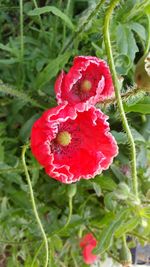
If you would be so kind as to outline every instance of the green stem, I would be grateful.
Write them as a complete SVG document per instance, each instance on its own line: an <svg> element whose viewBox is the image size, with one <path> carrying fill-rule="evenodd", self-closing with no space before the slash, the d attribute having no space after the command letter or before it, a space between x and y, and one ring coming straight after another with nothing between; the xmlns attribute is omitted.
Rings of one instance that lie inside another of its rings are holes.
<svg viewBox="0 0 150 267"><path fill-rule="evenodd" d="M43 237L43 241L45 245L45 251L46 255L44 267L47 267L48 265L49 258L49 254L48 241L43 227L40 219L38 213L34 197L34 195L31 182L27 167L25 159L26 148L27 150L28 145L24 145L22 151L22 161L25 173L29 188L31 200L34 214L40 229Z"/></svg>
<svg viewBox="0 0 150 267"><path fill-rule="evenodd" d="M131 157L132 177L132 183L133 191L135 195L135 196L138 200L138 184L136 166L136 152L134 140L125 114L121 97L120 92L120 85L118 80L113 57L112 52L111 44L110 40L109 27L110 19L113 11L119 0L113 0L110 5L105 14L104 25L104 40L107 54L110 68L112 74L113 82L114 82L115 94L119 110L123 126L127 134L131 150Z"/></svg>
<svg viewBox="0 0 150 267"><path fill-rule="evenodd" d="M147 15L148 26L147 33L147 38L145 50L144 56L145 54L145 57L148 53L150 49L150 15L149 14L145 14Z"/></svg>
<svg viewBox="0 0 150 267"><path fill-rule="evenodd" d="M24 84L25 77L24 66L23 67L24 59L24 28L23 19L24 21L23 14L23 0L19 0L20 6L20 61L19 70L21 75L19 79L18 77L18 88L22 89Z"/></svg>
<svg viewBox="0 0 150 267"><path fill-rule="evenodd" d="M42 248L44 244L44 240L39 247L35 255L31 264L31 267L34 267L34 264L38 256L38 255Z"/></svg>
<svg viewBox="0 0 150 267"><path fill-rule="evenodd" d="M131 97L136 97L134 96L139 95L139 93L142 93L144 96L144 90L143 90L140 88L134 87L136 88L132 88L126 92L122 94L121 95L122 101L126 101ZM97 108L100 104L112 104L116 103L117 100L116 97L111 97L113 98L109 98L102 101L104 102L100 102L96 104Z"/></svg>
<svg viewBox="0 0 150 267"><path fill-rule="evenodd" d="M74 266L74 267L78 267L78 264L76 260L76 255L74 255L74 251L72 249L71 251L71 256L73 260Z"/></svg>
<svg viewBox="0 0 150 267"><path fill-rule="evenodd" d="M126 248L127 245L126 240L126 236L124 235L123 234L122 239L123 244Z"/></svg>
<svg viewBox="0 0 150 267"><path fill-rule="evenodd" d="M147 242L150 243L150 239L146 238L147 237L142 236L136 232L132 231L134 232L129 233L131 232L128 233L131 237L132 235Z"/></svg>
<svg viewBox="0 0 150 267"><path fill-rule="evenodd" d="M63 47L64 47L66 36L66 25L64 22L63 29ZM68 0L67 3L66 12L65 12L67 16L69 16L69 12L70 8L71 0Z"/></svg>
<svg viewBox="0 0 150 267"><path fill-rule="evenodd" d="M42 16L38 15L39 22L41 29L42 32L45 40L45 42L49 44L49 42L47 42L46 32L45 32L44 28L41 17ZM39 8L38 7L36 0L33 0L33 1L35 8Z"/></svg>
<svg viewBox="0 0 150 267"><path fill-rule="evenodd" d="M69 212L67 220L64 226L58 230L57 230L53 232L52 233L50 236L61 233L61 232L65 230L69 224L72 216L72 212L73 208L72 203L73 197L69 197Z"/></svg>
<svg viewBox="0 0 150 267"><path fill-rule="evenodd" d="M73 44L74 40L76 40L81 33L84 32L84 31L86 27L92 19L98 12L101 6L105 1L106 0L100 0L97 4L96 6L91 12L84 22L80 25L75 33L68 42L62 49L60 53L64 53L70 46L71 45Z"/></svg>
<svg viewBox="0 0 150 267"><path fill-rule="evenodd" d="M63 228L65 229L69 224L71 220L72 212L73 208L72 203L72 199L74 198L70 197L69 198L69 213L66 223Z"/></svg>
<svg viewBox="0 0 150 267"><path fill-rule="evenodd" d="M20 0L20 55L21 61L23 61L24 51L24 47L23 32L23 0Z"/></svg>
<svg viewBox="0 0 150 267"><path fill-rule="evenodd" d="M34 106L38 107L45 110L46 108L46 107L42 105L35 100L33 99L29 96L24 93L17 90L13 88L10 88L9 85L5 84L0 80L0 92L4 93L4 94L19 98L20 99L25 102L27 102L33 105Z"/></svg>

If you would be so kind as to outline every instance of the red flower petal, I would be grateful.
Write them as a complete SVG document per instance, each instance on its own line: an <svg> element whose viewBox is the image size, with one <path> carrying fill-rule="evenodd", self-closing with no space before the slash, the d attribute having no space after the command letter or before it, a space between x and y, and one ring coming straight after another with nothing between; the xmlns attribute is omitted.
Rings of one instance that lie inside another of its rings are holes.
<svg viewBox="0 0 150 267"><path fill-rule="evenodd" d="M62 71L58 77L56 81L55 86L56 97L59 104L66 100L72 105L81 102L86 102L93 105L97 103L97 102L101 102L105 99L112 96L114 93L114 89L111 76L110 71L105 61L102 60L95 57L87 56L79 56L74 59L74 63L67 74ZM85 91L84 88L84 83L85 85Z"/></svg>
<svg viewBox="0 0 150 267"><path fill-rule="evenodd" d="M81 248L84 247L89 244L94 245L92 246L96 247L97 241L93 235L92 233L89 233L85 235L80 242L80 246Z"/></svg>
<svg viewBox="0 0 150 267"><path fill-rule="evenodd" d="M85 263L88 264L93 264L97 259L97 255L92 254L92 250L93 250L95 246L93 247L92 245L89 245L85 246L82 253L83 253L83 258Z"/></svg>
<svg viewBox="0 0 150 267"><path fill-rule="evenodd" d="M80 243L80 247L83 248L82 255L83 253L83 259L86 264L90 264L94 263L97 259L97 255L94 255L92 252L92 250L96 247L97 243L97 241L93 235L94 234L89 233L87 234L83 237L83 238Z"/></svg>
<svg viewBox="0 0 150 267"><path fill-rule="evenodd" d="M109 123L106 121L108 117L98 110L93 106L88 106L83 103L80 103L74 106L69 106L66 102L56 107L48 110L33 124L31 135L31 148L32 152L41 165L44 167L47 174L55 179L65 183L71 183L83 179L89 179L100 173L109 167L118 152L118 148L115 140L109 131ZM58 142L57 135L62 132L69 135L69 141Z"/></svg>

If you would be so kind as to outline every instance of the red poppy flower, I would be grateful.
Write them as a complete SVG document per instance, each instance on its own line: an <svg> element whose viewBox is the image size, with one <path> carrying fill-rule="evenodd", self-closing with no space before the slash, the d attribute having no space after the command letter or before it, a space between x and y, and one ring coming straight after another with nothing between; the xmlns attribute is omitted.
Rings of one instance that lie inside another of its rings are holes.
<svg viewBox="0 0 150 267"><path fill-rule="evenodd" d="M80 243L80 247L83 249L82 252L83 257L84 261L86 264L90 264L94 263L97 259L97 255L94 255L92 252L92 250L96 247L97 243L97 241L93 235L92 233L87 233L89 234L86 234L83 238Z"/></svg>
<svg viewBox="0 0 150 267"><path fill-rule="evenodd" d="M114 157L118 154L118 148L115 140L109 131L109 125L106 121L108 117L93 106L88 106L83 103L80 103L75 106L68 106L66 101L64 103L54 108L48 110L33 124L31 135L31 148L32 152L41 165L44 166L46 173L50 176L64 183L71 183L80 180L81 178L86 179L90 179L103 170L107 169L112 162Z"/></svg>
<svg viewBox="0 0 150 267"><path fill-rule="evenodd" d="M56 80L55 87L56 97L59 104L66 100L72 105L81 102L87 102L93 105L99 102L101 102L105 99L112 96L114 93L114 89L111 76L110 71L105 61L95 57L89 56L79 56L75 57L73 65L70 69L66 75L63 70Z"/></svg>

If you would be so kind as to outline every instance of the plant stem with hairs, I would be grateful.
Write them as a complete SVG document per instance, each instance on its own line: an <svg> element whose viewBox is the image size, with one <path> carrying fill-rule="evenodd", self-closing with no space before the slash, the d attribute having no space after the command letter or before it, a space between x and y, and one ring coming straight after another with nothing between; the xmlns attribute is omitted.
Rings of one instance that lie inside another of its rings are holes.
<svg viewBox="0 0 150 267"><path fill-rule="evenodd" d="M119 2L119 0L112 0L105 14L104 23L104 39L107 55L110 68L111 71L114 84L115 92L116 99L121 118L123 125L124 129L126 132L128 137L128 141L130 145L131 153L131 157L132 177L132 186L133 192L135 195L135 197L138 201L138 182L137 178L136 161L136 150L134 140L125 114L121 97L120 90L120 84L118 80L113 57L111 43L110 38L109 27L111 16L113 12L114 9Z"/></svg>

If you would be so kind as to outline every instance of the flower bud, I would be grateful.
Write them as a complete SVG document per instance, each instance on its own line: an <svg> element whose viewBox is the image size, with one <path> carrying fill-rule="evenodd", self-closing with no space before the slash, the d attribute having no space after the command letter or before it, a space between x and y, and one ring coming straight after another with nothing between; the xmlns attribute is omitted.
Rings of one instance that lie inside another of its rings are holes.
<svg viewBox="0 0 150 267"><path fill-rule="evenodd" d="M137 85L137 87L144 90L145 91L150 92L150 51L146 56L144 55L138 62L136 66L135 73L135 81Z"/></svg>
<svg viewBox="0 0 150 267"><path fill-rule="evenodd" d="M73 185L68 185L68 196L71 198L75 196L77 189L77 188L76 184L71 184Z"/></svg>
<svg viewBox="0 0 150 267"><path fill-rule="evenodd" d="M120 263L121 263L123 267L131 267L132 265L132 256L130 251L128 247L126 247L128 246L124 244L123 243L122 248L120 252Z"/></svg>

